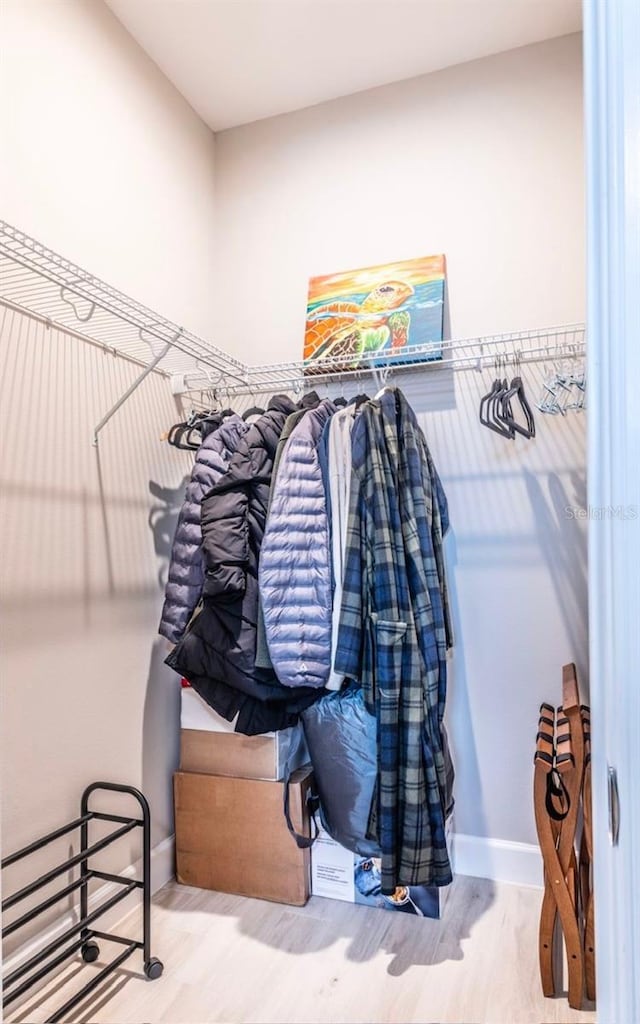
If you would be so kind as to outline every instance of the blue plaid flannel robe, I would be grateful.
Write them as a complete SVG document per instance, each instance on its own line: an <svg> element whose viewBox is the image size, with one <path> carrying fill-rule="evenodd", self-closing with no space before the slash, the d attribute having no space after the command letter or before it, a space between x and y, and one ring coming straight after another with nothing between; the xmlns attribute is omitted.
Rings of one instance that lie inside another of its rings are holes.
<svg viewBox="0 0 640 1024"><path fill-rule="evenodd" d="M451 642L442 543L448 523L446 498L415 415L399 390L391 389L362 408L353 429L353 474L348 525L344 585L335 669L361 682L368 708L376 714L378 734L378 783L369 827L380 843L382 855L382 892L392 894L398 885L446 885L452 879L445 841L445 816L448 810L452 771L442 723L446 693L446 651Z"/></svg>

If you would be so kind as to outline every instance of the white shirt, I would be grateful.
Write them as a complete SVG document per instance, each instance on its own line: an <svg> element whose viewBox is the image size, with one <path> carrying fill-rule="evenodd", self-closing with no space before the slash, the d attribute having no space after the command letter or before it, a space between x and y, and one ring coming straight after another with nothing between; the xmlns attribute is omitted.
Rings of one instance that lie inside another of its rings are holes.
<svg viewBox="0 0 640 1024"><path fill-rule="evenodd" d="M335 588L333 598L331 656L331 671L326 687L331 690L339 690L344 682L344 676L335 672L333 668L336 651L343 587L343 580L347 535L347 526L351 483L352 463L351 437L356 411L355 405L349 405L334 414L329 425L328 459L329 469L329 485L331 505L331 553Z"/></svg>

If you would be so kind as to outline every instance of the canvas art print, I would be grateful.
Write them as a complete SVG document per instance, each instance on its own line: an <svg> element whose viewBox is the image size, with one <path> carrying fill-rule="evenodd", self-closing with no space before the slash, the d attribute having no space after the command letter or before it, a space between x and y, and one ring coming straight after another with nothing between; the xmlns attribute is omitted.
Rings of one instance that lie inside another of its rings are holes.
<svg viewBox="0 0 640 1024"><path fill-rule="evenodd" d="M445 255L437 255L311 278L309 286L304 352L304 359L310 373L316 361L337 356L354 358L347 363L349 368L356 368L364 361L376 356L374 365L384 365L386 356L393 354L395 360L404 353L412 359L411 349L423 344L442 342L445 281ZM441 358L441 348L435 344L425 359Z"/></svg>

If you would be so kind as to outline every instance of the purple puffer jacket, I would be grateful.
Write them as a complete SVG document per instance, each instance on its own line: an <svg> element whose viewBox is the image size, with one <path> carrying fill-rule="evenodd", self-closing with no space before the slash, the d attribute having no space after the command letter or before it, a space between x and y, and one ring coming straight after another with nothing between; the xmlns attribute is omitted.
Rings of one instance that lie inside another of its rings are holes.
<svg viewBox="0 0 640 1024"><path fill-rule="evenodd" d="M201 596L205 575L205 568L202 550L201 515L201 501L226 471L240 437L246 433L250 425L236 414L225 419L222 424L205 438L198 450L190 481L185 492L185 496L174 537L163 609L158 632L173 643L178 643L182 637Z"/></svg>

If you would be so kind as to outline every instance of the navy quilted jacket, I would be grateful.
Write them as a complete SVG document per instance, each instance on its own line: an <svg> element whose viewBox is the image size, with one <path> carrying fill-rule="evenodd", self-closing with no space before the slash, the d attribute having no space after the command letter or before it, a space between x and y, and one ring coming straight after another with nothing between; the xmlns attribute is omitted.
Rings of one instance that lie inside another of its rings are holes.
<svg viewBox="0 0 640 1024"><path fill-rule="evenodd" d="M205 568L202 550L201 506L204 495L215 485L225 472L240 439L248 430L250 425L239 416L234 415L225 419L219 427L205 437L197 453L190 481L185 492L185 496L174 537L163 609L158 632L174 644L180 640L201 597L205 576Z"/></svg>

